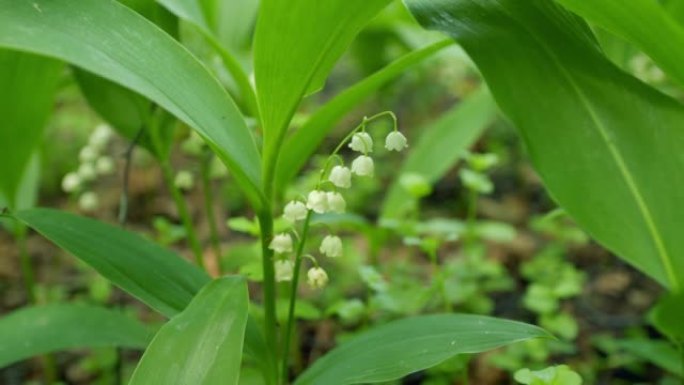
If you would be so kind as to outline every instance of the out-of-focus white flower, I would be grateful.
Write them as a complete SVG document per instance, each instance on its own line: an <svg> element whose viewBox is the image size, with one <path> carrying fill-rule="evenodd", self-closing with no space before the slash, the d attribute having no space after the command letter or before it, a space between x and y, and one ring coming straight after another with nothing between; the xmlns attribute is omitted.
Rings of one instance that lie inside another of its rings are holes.
<svg viewBox="0 0 684 385"><path fill-rule="evenodd" d="M346 208L346 202L341 194L336 192L326 192L327 206L327 210L336 213L344 213Z"/></svg>
<svg viewBox="0 0 684 385"><path fill-rule="evenodd" d="M392 150L396 151L400 151L408 147L407 140L405 136L401 132L397 131L393 131L387 135L386 139L385 144L386 149L392 151Z"/></svg>
<svg viewBox="0 0 684 385"><path fill-rule="evenodd" d="M306 203L307 208L315 212L320 214L325 213L328 209L328 199L325 191L315 190L309 193L307 199L307 205Z"/></svg>
<svg viewBox="0 0 684 385"><path fill-rule="evenodd" d="M322 288L327 284L328 280L328 276L326 272L322 268L318 267L315 267L308 270L307 274L308 280L309 285L315 288Z"/></svg>
<svg viewBox="0 0 684 385"><path fill-rule="evenodd" d="M277 253L285 253L292 252L293 248L293 243L292 239L290 235L286 233L282 233L274 236L268 247Z"/></svg>
<svg viewBox="0 0 684 385"><path fill-rule="evenodd" d="M105 147L110 139L112 135L112 130L108 125L104 124L99 124L95 129L91 135L89 139L89 145L97 149L101 149Z"/></svg>
<svg viewBox="0 0 684 385"><path fill-rule="evenodd" d="M291 281L293 277L294 265L292 261L288 260L277 260L274 264L276 281L280 282L287 281Z"/></svg>
<svg viewBox="0 0 684 385"><path fill-rule="evenodd" d="M290 201L285 207L283 217L287 220L291 222L296 222L296 221L305 219L307 215L308 210L306 206L303 202L297 201Z"/></svg>
<svg viewBox="0 0 684 385"><path fill-rule="evenodd" d="M350 169L344 166L338 166L333 167L330 174L329 179L334 185L340 188L347 188L351 187L351 178L352 174Z"/></svg>
<svg viewBox="0 0 684 385"><path fill-rule="evenodd" d="M79 153L79 158L80 162L85 163L87 163L95 161L98 155L98 150L93 147L89 145L87 145L81 149Z"/></svg>
<svg viewBox="0 0 684 385"><path fill-rule="evenodd" d="M329 257L338 257L342 256L343 252L343 247L341 239L337 236L331 235L327 235L323 240L319 249L321 253Z"/></svg>
<svg viewBox="0 0 684 385"><path fill-rule="evenodd" d="M112 158L108 156L103 156L98 158L95 164L95 167L98 174L102 175L106 175L111 174L114 170L114 166L115 168L114 162Z"/></svg>
<svg viewBox="0 0 684 385"><path fill-rule="evenodd" d="M93 192L89 191L82 194L79 199L78 203L80 208L84 211L89 212L95 211L99 206L99 199L97 195Z"/></svg>
<svg viewBox="0 0 684 385"><path fill-rule="evenodd" d="M364 132L358 132L353 135L350 144L349 142L349 147L354 151L360 152L364 154L372 152L373 148L373 141L371 137L368 133Z"/></svg>
<svg viewBox="0 0 684 385"><path fill-rule="evenodd" d="M81 179L78 174L74 172L69 172L71 173L66 174L62 180L61 185L63 191L69 193L75 192L81 185Z"/></svg>
<svg viewBox="0 0 684 385"><path fill-rule="evenodd" d="M79 166L79 167L77 171L78 174L82 181L90 181L94 180L97 175L97 173L93 164L91 163L84 163Z"/></svg>
<svg viewBox="0 0 684 385"><path fill-rule="evenodd" d="M372 158L365 155L361 155L355 159L352 163L351 171L357 175L362 176L372 176L374 173L374 164Z"/></svg>
<svg viewBox="0 0 684 385"><path fill-rule="evenodd" d="M177 173L174 180L174 185L178 188L182 190L189 190L193 188L194 184L194 177L192 173L186 170L182 170Z"/></svg>

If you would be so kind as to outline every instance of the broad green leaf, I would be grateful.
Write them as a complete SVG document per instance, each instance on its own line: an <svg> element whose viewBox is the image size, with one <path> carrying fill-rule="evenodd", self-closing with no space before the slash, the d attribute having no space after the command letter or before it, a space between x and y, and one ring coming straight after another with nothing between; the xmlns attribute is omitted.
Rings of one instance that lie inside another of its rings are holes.
<svg viewBox="0 0 684 385"><path fill-rule="evenodd" d="M54 304L50 305L26 307L4 316L0 317L0 368L15 362L41 354L76 348L117 347L144 349L150 341L152 335L145 325L119 312L94 306L67 304Z"/></svg>
<svg viewBox="0 0 684 385"><path fill-rule="evenodd" d="M130 381L130 385L233 385L238 383L249 303L246 280L240 277L224 277L213 281L202 289L183 312L176 316L161 328L144 354Z"/></svg>
<svg viewBox="0 0 684 385"><path fill-rule="evenodd" d="M572 11L606 29L632 42L653 58L656 63L681 84L684 85L684 50L674 48L684 46L684 28L677 20L672 18L663 6L656 0L594 0L590 1L582 0L555 0Z"/></svg>
<svg viewBox="0 0 684 385"><path fill-rule="evenodd" d="M442 177L461 159L465 152L494 120L498 112L496 105L488 91L483 88L453 108L440 118L423 129L418 130L421 134L416 144L411 146L408 157L402 166L399 175L416 174L425 179L429 183L434 183ZM406 206L405 202L410 200L410 195L400 183L401 178L397 178L390 188L383 204L382 218L400 218Z"/></svg>
<svg viewBox="0 0 684 385"><path fill-rule="evenodd" d="M294 0L290 1L274 0L262 0L256 29L254 47L257 94L264 133L264 152L267 157L275 156L282 142L291 119L303 96L311 91L320 88L335 63L358 33L390 0Z"/></svg>
<svg viewBox="0 0 684 385"><path fill-rule="evenodd" d="M398 59L389 65L345 90L328 102L306 121L304 125L285 141L279 161L277 175L277 190L280 191L299 172L306 162L336 123L360 103L370 96L388 82L397 77L413 66L453 43L448 40L443 40L412 52Z"/></svg>
<svg viewBox="0 0 684 385"><path fill-rule="evenodd" d="M250 13L249 8L255 8L254 0L247 0L246 6L242 3L246 0L221 1L217 0L156 0L161 4L179 17L196 26L222 59L225 67L238 85L248 112L258 118L258 110L255 93L247 75L225 40L227 34L238 28L233 18L240 17L238 10ZM241 16L250 17L245 15Z"/></svg>
<svg viewBox="0 0 684 385"><path fill-rule="evenodd" d="M318 360L296 380L295 385L359 384L394 380L414 372L434 366L457 354L477 353L533 338L549 337L548 333L538 327L517 322L482 316L450 314L421 316L403 319L375 328L352 339L336 348Z"/></svg>
<svg viewBox="0 0 684 385"><path fill-rule="evenodd" d="M643 338L631 338L633 339L618 340L616 344L618 347L669 372L678 376L684 378L684 368L682 365L680 352L671 344L666 341L660 340L654 340Z"/></svg>
<svg viewBox="0 0 684 385"><path fill-rule="evenodd" d="M136 234L95 220L52 209L32 209L14 213L15 217L76 257L84 261L113 283L166 316L172 316L183 310L200 288L204 286L210 279L203 271L175 254Z"/></svg>
<svg viewBox="0 0 684 385"><path fill-rule="evenodd" d="M602 55L585 23L550 0L513 1L435 0L405 0L412 12L425 27L447 32L461 44L479 67L500 107L519 129L535 167L553 197L596 240L661 283L676 291L684 285L684 239L679 231L684 225L684 212L681 208L684 191L684 178L673 177L684 169L684 106L622 72Z"/></svg>
<svg viewBox="0 0 684 385"><path fill-rule="evenodd" d="M654 307L651 312L650 316L652 323L659 331L665 335L672 341L680 344L684 344L684 319L684 293L679 293L675 294L668 294L662 297Z"/></svg>
<svg viewBox="0 0 684 385"><path fill-rule="evenodd" d="M257 208L260 208L260 157L253 138L237 108L226 92L202 65L179 44L141 16L114 1L86 0L76 2L69 0L0 0L0 46L62 59L141 94L165 109L196 130L227 165Z"/></svg>
<svg viewBox="0 0 684 385"><path fill-rule="evenodd" d="M60 62L26 53L0 49L0 128L0 153L2 157L0 164L0 194L4 196L10 207L15 207L18 188L28 167L31 158L41 141L45 124L52 109L54 96L63 66Z"/></svg>

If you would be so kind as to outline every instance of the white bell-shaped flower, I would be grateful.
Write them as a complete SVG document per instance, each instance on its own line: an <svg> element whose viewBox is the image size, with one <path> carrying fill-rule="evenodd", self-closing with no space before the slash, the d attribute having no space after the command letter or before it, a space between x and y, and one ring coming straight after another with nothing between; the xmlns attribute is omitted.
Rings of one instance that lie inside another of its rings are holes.
<svg viewBox="0 0 684 385"><path fill-rule="evenodd" d="M276 281L280 282L287 281L291 281L293 277L294 265L292 261L288 260L278 260L274 262L275 275Z"/></svg>
<svg viewBox="0 0 684 385"><path fill-rule="evenodd" d="M114 170L115 166L114 162L112 158L108 156L103 156L98 158L95 164L95 167L98 174L102 175L106 175L111 174Z"/></svg>
<svg viewBox="0 0 684 385"><path fill-rule="evenodd" d="M315 288L322 288L327 284L328 280L328 276L326 272L320 267L315 267L308 270L307 275L309 285Z"/></svg>
<svg viewBox="0 0 684 385"><path fill-rule="evenodd" d="M349 142L349 146L353 151L360 152L365 154L367 153L371 153L373 149L373 141L371 137L368 133L364 132L358 132L353 135L350 144Z"/></svg>
<svg viewBox="0 0 684 385"><path fill-rule="evenodd" d="M285 207L283 217L287 220L293 223L299 220L302 220L306 218L308 210L306 206L303 202L297 201L290 201Z"/></svg>
<svg viewBox="0 0 684 385"><path fill-rule="evenodd" d="M99 205L99 199L97 195L93 192L89 191L82 194L79 199L78 203L81 210L88 212L92 212L98 209Z"/></svg>
<svg viewBox="0 0 684 385"><path fill-rule="evenodd" d="M342 241L338 236L331 235L327 235L323 240L320 246L319 251L323 254L329 257L333 258L342 256L343 252L343 248Z"/></svg>
<svg viewBox="0 0 684 385"><path fill-rule="evenodd" d="M394 131L387 135L386 139L385 144L386 149L392 151L392 150L396 151L400 151L408 147L407 139L400 131Z"/></svg>
<svg viewBox="0 0 684 385"><path fill-rule="evenodd" d="M293 251L293 243L292 239L290 235L286 233L282 233L274 236L268 247L277 253L287 253Z"/></svg>
<svg viewBox="0 0 684 385"><path fill-rule="evenodd" d="M79 158L80 162L86 163L87 162L91 162L95 161L98 156L98 152L96 148L95 148L91 146L87 145L81 149L79 153Z"/></svg>
<svg viewBox="0 0 684 385"><path fill-rule="evenodd" d="M347 188L351 187L351 178L352 174L350 169L344 166L338 166L333 167L330 173L329 180L336 186L340 188Z"/></svg>
<svg viewBox="0 0 684 385"><path fill-rule="evenodd" d="M336 213L344 213L346 209L346 202L341 194L336 192L327 192L326 194L328 211Z"/></svg>
<svg viewBox="0 0 684 385"><path fill-rule="evenodd" d="M373 160L370 156L362 155L355 159L352 163L351 171L355 174L361 176L372 176L374 173L374 165Z"/></svg>
<svg viewBox="0 0 684 385"><path fill-rule="evenodd" d="M306 207L311 210L315 212L320 214L325 213L328 209L328 201L327 196L325 191L315 190L308 194Z"/></svg>
<svg viewBox="0 0 684 385"><path fill-rule="evenodd" d="M194 185L194 177L192 173L186 170L180 170L176 175L174 180L174 184L178 189L185 190L191 190Z"/></svg>
<svg viewBox="0 0 684 385"><path fill-rule="evenodd" d="M89 139L89 145L97 149L101 149L105 147L110 139L112 135L112 129L108 125L104 124L99 124L95 129L91 135Z"/></svg>
<svg viewBox="0 0 684 385"><path fill-rule="evenodd" d="M63 191L69 193L74 192L80 188L81 184L81 179L78 174L74 172L69 172L71 173L66 174L62 181L61 186Z"/></svg>

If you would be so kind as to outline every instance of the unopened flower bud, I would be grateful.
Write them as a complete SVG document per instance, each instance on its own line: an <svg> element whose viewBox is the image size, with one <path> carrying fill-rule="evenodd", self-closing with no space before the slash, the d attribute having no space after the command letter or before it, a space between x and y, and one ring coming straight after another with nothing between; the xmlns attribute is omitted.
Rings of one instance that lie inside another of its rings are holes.
<svg viewBox="0 0 684 385"><path fill-rule="evenodd" d="M286 233L282 233L274 236L274 237L268 247L277 253L285 253L292 252L293 248L293 243L292 239L290 235Z"/></svg>
<svg viewBox="0 0 684 385"><path fill-rule="evenodd" d="M299 201L291 201L285 206L284 211L283 217L287 220L291 222L296 222L296 221L305 219L307 215L308 210L305 204Z"/></svg>
<svg viewBox="0 0 684 385"><path fill-rule="evenodd" d="M315 212L320 214L325 213L328 209L328 201L327 196L325 191L315 190L310 192L307 198L307 208Z"/></svg>
<svg viewBox="0 0 684 385"><path fill-rule="evenodd" d="M331 171L329 179L334 185L340 188L347 188L351 187L351 171L349 168L342 166L335 166Z"/></svg>
<svg viewBox="0 0 684 385"><path fill-rule="evenodd" d="M385 144L386 149L392 151L392 150L396 151L400 151L408 147L407 140L405 136L401 132L397 131L393 131L387 135L386 139Z"/></svg>
<svg viewBox="0 0 684 385"><path fill-rule="evenodd" d="M351 171L357 175L362 176L372 176L374 173L374 164L372 158L362 155L355 159L352 163Z"/></svg>
<svg viewBox="0 0 684 385"><path fill-rule="evenodd" d="M328 276L326 272L322 268L318 267L315 267L308 270L307 274L308 280L309 285L315 288L322 288L327 284L328 280Z"/></svg>
<svg viewBox="0 0 684 385"><path fill-rule="evenodd" d="M329 257L338 257L342 256L343 252L343 247L341 239L337 236L327 235L323 240L319 249L321 253Z"/></svg>
<svg viewBox="0 0 684 385"><path fill-rule="evenodd" d="M360 152L365 154L372 152L373 148L373 141L370 135L365 132L358 132L353 135L350 144L349 142L349 147L354 151Z"/></svg>
<svg viewBox="0 0 684 385"><path fill-rule="evenodd" d="M81 179L77 173L73 172L66 174L62 181L61 186L64 192L71 193L76 191L81 185Z"/></svg>
<svg viewBox="0 0 684 385"><path fill-rule="evenodd" d="M275 271L275 275L276 281L280 282L287 281L291 281L293 277L294 265L292 261L288 260L277 260L274 265Z"/></svg>
<svg viewBox="0 0 684 385"><path fill-rule="evenodd" d="M326 192L327 206L327 210L336 213L344 213L346 208L346 202L341 194L336 192Z"/></svg>
<svg viewBox="0 0 684 385"><path fill-rule="evenodd" d="M185 190L189 190L193 188L194 184L194 178L191 172L186 170L182 170L177 173L174 180L174 184L178 189Z"/></svg>
<svg viewBox="0 0 684 385"><path fill-rule="evenodd" d="M90 212L95 211L99 206L99 200L97 196L94 192L84 192L80 197L78 202L79 206L83 211Z"/></svg>
<svg viewBox="0 0 684 385"><path fill-rule="evenodd" d="M99 124L95 129L91 135L89 139L89 145L94 147L96 149L100 149L104 148L107 144L112 135L112 130L108 125L104 124Z"/></svg>

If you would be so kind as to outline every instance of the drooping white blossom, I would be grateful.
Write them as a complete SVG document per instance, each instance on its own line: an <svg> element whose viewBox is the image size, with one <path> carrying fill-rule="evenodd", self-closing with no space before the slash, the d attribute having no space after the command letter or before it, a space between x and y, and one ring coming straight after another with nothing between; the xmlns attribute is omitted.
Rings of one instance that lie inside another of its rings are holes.
<svg viewBox="0 0 684 385"><path fill-rule="evenodd" d="M308 270L307 275L309 285L315 288L322 288L327 284L328 280L328 276L326 272L320 267L315 267Z"/></svg>
<svg viewBox="0 0 684 385"><path fill-rule="evenodd" d="M90 191L82 194L79 199L78 203L81 210L88 212L92 212L96 210L99 206L99 198L94 192Z"/></svg>
<svg viewBox="0 0 684 385"><path fill-rule="evenodd" d="M185 190L191 190L194 185L194 178L192 173L186 170L180 170L176 175L174 179L174 184L178 189Z"/></svg>
<svg viewBox="0 0 684 385"><path fill-rule="evenodd" d="M274 236L272 240L269 245L270 249L277 253L285 253L292 252L293 248L293 243L292 239L290 235L286 233L282 233Z"/></svg>
<svg viewBox="0 0 684 385"><path fill-rule="evenodd" d="M79 167L77 171L79 177L84 181L91 181L95 179L97 175L97 173L95 167L92 163L88 162L89 163L82 163Z"/></svg>
<svg viewBox="0 0 684 385"><path fill-rule="evenodd" d="M66 174L62 181L61 186L63 191L69 193L74 192L80 188L81 184L81 179L78 174L74 172L69 172L71 173Z"/></svg>
<svg viewBox="0 0 684 385"><path fill-rule="evenodd" d="M347 188L351 187L351 178L352 174L350 169L344 166L338 166L333 167L331 171L329 176L329 180L336 186L340 188Z"/></svg>
<svg viewBox="0 0 684 385"><path fill-rule="evenodd" d="M111 174L114 170L115 166L114 162L111 157L107 156L99 157L95 163L95 167L98 174L102 175L106 175Z"/></svg>
<svg viewBox="0 0 684 385"><path fill-rule="evenodd" d="M342 241L338 236L331 235L327 235L323 240L320 246L319 251L323 254L329 257L333 258L342 256L343 252L343 248Z"/></svg>
<svg viewBox="0 0 684 385"><path fill-rule="evenodd" d="M346 209L346 202L341 194L336 192L327 192L326 195L327 203L327 207L328 211L335 213L344 213Z"/></svg>
<svg viewBox="0 0 684 385"><path fill-rule="evenodd" d="M397 131L393 131L387 135L386 139L385 144L386 149L390 151L394 150L395 151L400 151L408 147L407 139L401 132Z"/></svg>
<svg viewBox="0 0 684 385"><path fill-rule="evenodd" d="M328 209L328 199L325 191L315 190L309 193L307 199L307 208L315 212L320 214L325 213Z"/></svg>
<svg viewBox="0 0 684 385"><path fill-rule="evenodd" d="M351 171L355 174L361 176L372 176L374 173L374 166L373 159L365 155L361 155L355 159L352 163Z"/></svg>
<svg viewBox="0 0 684 385"><path fill-rule="evenodd" d="M364 154L371 153L373 149L373 141L371 137L368 133L364 132L358 132L353 135L349 146L353 151L360 152Z"/></svg>
<svg viewBox="0 0 684 385"><path fill-rule="evenodd" d="M277 260L274 264L276 281L280 282L287 281L291 281L293 277L294 265L292 261L288 260Z"/></svg>
<svg viewBox="0 0 684 385"><path fill-rule="evenodd" d="M305 219L307 215L308 210L306 206L303 202L297 201L290 201L285 207L283 217L287 220L294 223L296 221Z"/></svg>

